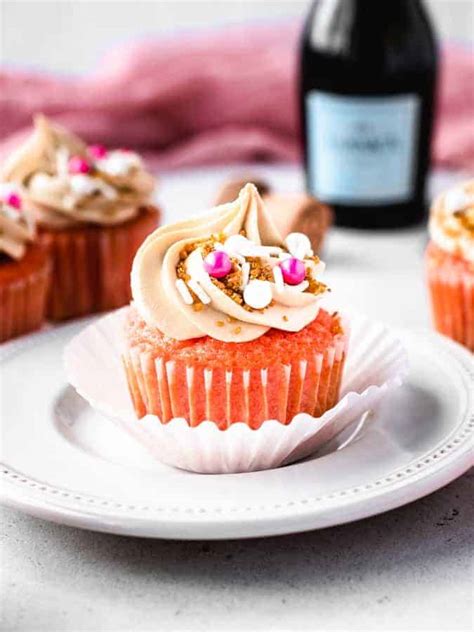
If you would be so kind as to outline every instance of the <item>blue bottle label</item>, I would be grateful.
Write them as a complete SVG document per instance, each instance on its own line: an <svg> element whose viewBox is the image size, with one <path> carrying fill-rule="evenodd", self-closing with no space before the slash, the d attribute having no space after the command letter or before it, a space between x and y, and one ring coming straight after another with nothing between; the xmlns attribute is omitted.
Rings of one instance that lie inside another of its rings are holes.
<svg viewBox="0 0 474 632"><path fill-rule="evenodd" d="M344 96L315 91L310 91L306 98L309 186L312 193L325 201L354 205L372 205L398 203L408 200L413 194L420 109L419 96L412 94L382 97L362 97Z"/></svg>

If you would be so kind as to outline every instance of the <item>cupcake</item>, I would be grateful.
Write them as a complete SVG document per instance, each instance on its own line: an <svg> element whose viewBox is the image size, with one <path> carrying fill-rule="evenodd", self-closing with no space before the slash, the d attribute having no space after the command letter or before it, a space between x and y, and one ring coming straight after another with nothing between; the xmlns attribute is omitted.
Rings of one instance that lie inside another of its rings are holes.
<svg viewBox="0 0 474 632"><path fill-rule="evenodd" d="M331 208L314 197L305 193L277 193L273 192L267 182L263 181L254 181L255 186L264 200L266 208L281 236L285 236L293 232L303 232L309 237L313 251L319 254L322 250L325 236L333 221L333 213ZM219 190L214 203L219 204L227 203L235 199L246 180L228 180Z"/></svg>
<svg viewBox="0 0 474 632"><path fill-rule="evenodd" d="M158 225L159 211L149 203L156 183L153 176L145 170L140 158L136 153L122 149L110 151L99 145L88 146L79 138L41 116L36 116L34 134L10 158L2 169L4 179L19 183L25 191L26 201L33 211L38 227L38 242L48 248L53 266L53 278L48 299L48 317L56 321L120 307L130 301L129 275L135 252L144 239Z"/></svg>
<svg viewBox="0 0 474 632"><path fill-rule="evenodd" d="M223 429L236 422L243 422L255 429L269 418L287 424L302 411L318 417L337 403L345 357L347 338L339 315L326 313L319 305L328 288L318 278L325 266L313 252L309 239L302 233L291 233L283 241L255 186L247 183L234 202L218 206L205 215L158 229L147 238L136 255L132 271L132 291L134 302L127 319L125 330L126 348L123 358L129 388L137 416L157 415L163 423L180 416L193 427L208 419Z"/></svg>
<svg viewBox="0 0 474 632"><path fill-rule="evenodd" d="M34 242L35 232L31 216L27 213L20 191L10 184L2 183L0 187L0 343L12 338L39 328L44 319L50 267L48 253L44 247Z"/></svg>
<svg viewBox="0 0 474 632"><path fill-rule="evenodd" d="M427 279L435 328L440 332L474 351L474 179L466 183L455 187L436 199L431 210L429 228L431 239L425 254Z"/></svg>

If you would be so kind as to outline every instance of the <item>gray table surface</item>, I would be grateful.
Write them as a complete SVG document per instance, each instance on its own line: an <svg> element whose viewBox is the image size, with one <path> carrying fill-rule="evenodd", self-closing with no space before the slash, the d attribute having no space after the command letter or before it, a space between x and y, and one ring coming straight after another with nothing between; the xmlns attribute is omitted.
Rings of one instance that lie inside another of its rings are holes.
<svg viewBox="0 0 474 632"><path fill-rule="evenodd" d="M473 603L472 526L474 522L472 495L474 476L474 470L427 498L379 516L336 528L274 538L203 543L136 539L83 531L30 518L10 509L2 510L1 630L12 631L208 630L471 630Z"/></svg>

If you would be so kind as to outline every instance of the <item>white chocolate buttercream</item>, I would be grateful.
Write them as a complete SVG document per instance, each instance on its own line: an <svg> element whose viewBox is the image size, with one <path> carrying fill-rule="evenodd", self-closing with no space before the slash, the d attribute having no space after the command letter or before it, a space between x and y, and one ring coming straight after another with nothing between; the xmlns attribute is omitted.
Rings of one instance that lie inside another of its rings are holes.
<svg viewBox="0 0 474 632"><path fill-rule="evenodd" d="M16 260L22 259L26 252L27 245L33 238L35 233L34 226L30 214L28 214L23 206L21 192L18 187L14 187L11 183L0 183L0 253L3 253ZM6 201L9 193L14 193L20 198L21 204L19 208L12 206Z"/></svg>
<svg viewBox="0 0 474 632"><path fill-rule="evenodd" d="M139 156L133 152L119 150L108 152L104 158L96 159L88 154L87 147L82 140L42 116L35 117L35 129L31 136L7 161L1 171L3 179L19 183L24 189L29 205L35 213L39 223L53 227L61 227L85 222L103 225L112 225L122 223L138 214L140 206L148 204L154 189L155 181L152 175L145 170ZM70 173L69 160L74 157L82 159L91 171L86 173Z"/></svg>
<svg viewBox="0 0 474 632"><path fill-rule="evenodd" d="M278 283L264 281L274 299L266 309L251 309L251 304L246 307L232 299L206 271L199 241L208 239L213 235L222 235L224 247L228 246L230 252L242 257L243 262L236 258L236 264L245 276L245 258L241 251L251 253L245 256L275 256L275 262L284 248L282 240L266 210L255 186L249 183L241 191L237 201L219 206L202 216L160 228L150 235L140 248L135 258L132 271L132 292L136 307L147 323L160 329L166 335L179 341L207 335L222 341L242 342L257 338L271 328L297 332L314 320L318 312L320 295ZM192 250L185 260L186 274L210 300L197 311L194 305L190 305L182 285L178 283L177 267L180 260L180 255L187 247ZM314 271L318 265L313 259L306 259L305 264L309 270ZM239 238L241 231L245 231L245 240Z"/></svg>

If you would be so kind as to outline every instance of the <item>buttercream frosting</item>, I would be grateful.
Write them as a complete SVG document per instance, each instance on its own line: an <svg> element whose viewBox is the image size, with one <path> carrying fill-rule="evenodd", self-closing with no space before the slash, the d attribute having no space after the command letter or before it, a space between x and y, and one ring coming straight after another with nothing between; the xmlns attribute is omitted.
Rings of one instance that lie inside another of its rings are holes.
<svg viewBox="0 0 474 632"><path fill-rule="evenodd" d="M153 176L146 171L138 154L127 150L106 151L102 157L94 156L81 139L40 115L35 118L35 127L32 135L9 159L2 169L2 176L4 180L17 182L21 184L39 223L54 227L61 227L85 222L103 225L119 224L135 216L140 207L148 203L153 192L155 183ZM82 173L72 169L70 163L79 160L84 169Z"/></svg>
<svg viewBox="0 0 474 632"><path fill-rule="evenodd" d="M28 242L32 241L35 232L33 223L30 215L26 212L24 208L20 190L10 184L0 183L0 252L16 260L22 259L26 252Z"/></svg>
<svg viewBox="0 0 474 632"><path fill-rule="evenodd" d="M431 210L429 224L430 237L442 250L461 257L466 260L474 263L474 179L454 187L438 197L435 201Z"/></svg>
<svg viewBox="0 0 474 632"><path fill-rule="evenodd" d="M207 336L227 342L243 342L258 338L271 328L292 332L300 330L314 320L319 310L319 299L326 289L325 285L315 279L325 266L313 254L304 235L294 235L285 243L275 227L255 186L247 183L234 202L218 206L209 212L198 217L159 228L147 238L138 251L132 269L132 293L135 304L141 315L148 324L159 328L166 335L179 341ZM282 260L297 255L304 261L307 277L305 282L292 286L284 282L281 275L273 273ZM218 250L225 250L232 262L232 270L226 278L214 278L206 270L206 256ZM245 302L246 289L255 302L255 308ZM253 280L265 283L265 289L259 295L258 284L251 285ZM269 290L271 302L264 308L262 301Z"/></svg>

